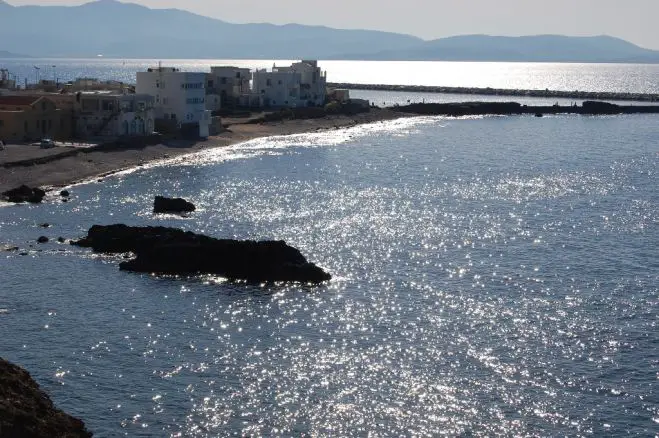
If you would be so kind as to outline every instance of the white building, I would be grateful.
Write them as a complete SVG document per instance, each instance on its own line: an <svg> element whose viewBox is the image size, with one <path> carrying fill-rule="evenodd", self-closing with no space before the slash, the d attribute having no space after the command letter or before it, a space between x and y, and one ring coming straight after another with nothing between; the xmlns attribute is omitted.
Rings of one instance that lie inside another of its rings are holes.
<svg viewBox="0 0 659 438"><path fill-rule="evenodd" d="M269 107L295 107L299 106L300 85L301 77L299 73L292 71L280 71L273 67L273 71L268 71L264 69L256 70L252 76L252 87L254 93L260 95L264 106Z"/></svg>
<svg viewBox="0 0 659 438"><path fill-rule="evenodd" d="M76 134L82 138L99 137L142 136L153 134L155 120L154 97L146 94L119 94L108 92L97 91L95 92L80 92L76 94L74 108Z"/></svg>
<svg viewBox="0 0 659 438"><path fill-rule="evenodd" d="M316 60L304 60L292 64L290 69L301 74L300 91L299 99L303 102L307 102L305 106L320 106L324 105L326 98L326 72L323 72L318 65Z"/></svg>
<svg viewBox="0 0 659 438"><path fill-rule="evenodd" d="M0 69L0 89L8 89L12 90L16 88L16 83L15 76L12 80L12 76L7 69Z"/></svg>
<svg viewBox="0 0 659 438"><path fill-rule="evenodd" d="M197 124L200 137L209 137L210 113L206 108L206 73L196 72L182 72L178 69L169 67L160 67L156 68L150 68L145 72L137 72L136 94L149 94L155 97L155 106L156 118L163 119L176 122L179 128Z"/></svg>
<svg viewBox="0 0 659 438"><path fill-rule="evenodd" d="M250 69L231 66L212 66L211 72L208 76L207 87L207 95L214 97L217 96L222 107L232 107L238 105L240 101L240 97L244 94L250 93L250 85L251 73ZM207 108L218 109L215 100L207 103Z"/></svg>
<svg viewBox="0 0 659 438"><path fill-rule="evenodd" d="M326 74L317 66L317 61L304 60L287 67L273 66L272 70L268 71L264 69L255 71L252 76L252 89L253 93L261 96L265 106L282 107L295 107L318 106L324 105L326 97Z"/></svg>

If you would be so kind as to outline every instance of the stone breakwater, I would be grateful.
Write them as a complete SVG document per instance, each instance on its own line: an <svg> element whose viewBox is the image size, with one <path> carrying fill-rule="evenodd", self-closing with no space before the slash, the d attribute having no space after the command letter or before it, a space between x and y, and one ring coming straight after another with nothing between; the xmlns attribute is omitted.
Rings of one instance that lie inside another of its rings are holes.
<svg viewBox="0 0 659 438"><path fill-rule="evenodd" d="M365 90L409 92L424 93L453 94L465 94L499 96L517 96L541 98L560 98L594 100L617 100L651 102L659 102L659 94L632 93L620 92L607 92L548 90L550 89L540 90L513 89L462 87L407 85L367 84L341 83L328 83L329 87L342 89Z"/></svg>

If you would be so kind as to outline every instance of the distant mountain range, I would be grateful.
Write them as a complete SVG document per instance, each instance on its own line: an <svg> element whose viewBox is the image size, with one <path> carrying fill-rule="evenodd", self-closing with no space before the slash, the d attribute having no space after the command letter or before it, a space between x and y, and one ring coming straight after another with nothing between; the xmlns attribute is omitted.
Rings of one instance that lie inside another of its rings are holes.
<svg viewBox="0 0 659 438"><path fill-rule="evenodd" d="M0 40L4 49L37 57L93 57L100 55L110 58L300 59L305 58L326 59L403 60L570 62L624 62L659 63L659 51L648 50L610 36L576 37L549 35L522 37L497 37L482 35L459 36L428 41L409 35L367 30L341 30L321 26L257 24L234 24L176 9L151 9L140 5L110 0L99 0L78 6L14 6L0 0ZM1 51L0 58L12 56Z"/></svg>
<svg viewBox="0 0 659 438"><path fill-rule="evenodd" d="M375 52L371 51L359 54L347 54L340 58L349 59L380 60L433 60L456 61L498 61L521 62L589 62L612 63L659 63L659 51L645 49L623 40L609 36L574 37L555 35L545 35L514 37L479 35L464 35L428 41L403 49L390 49Z"/></svg>

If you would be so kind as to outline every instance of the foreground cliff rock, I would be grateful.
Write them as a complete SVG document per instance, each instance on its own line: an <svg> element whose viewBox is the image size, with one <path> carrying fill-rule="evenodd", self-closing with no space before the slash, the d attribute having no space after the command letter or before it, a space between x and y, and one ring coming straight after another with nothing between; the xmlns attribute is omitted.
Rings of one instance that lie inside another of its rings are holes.
<svg viewBox="0 0 659 438"><path fill-rule="evenodd" d="M331 275L319 267L307 261L300 251L281 241L241 241L226 239L219 239L167 227L133 227L120 224L105 226L95 225L89 229L87 237L71 244L89 248L98 253L135 253L135 258L120 264L120 269L129 271L170 275L184 275L213 274L233 280L245 280L249 282L293 282L320 283L331 279Z"/></svg>
<svg viewBox="0 0 659 438"><path fill-rule="evenodd" d="M28 437L33 438L64 438L91 437L92 435L85 427L83 422L55 408L52 402L31 377L27 371L0 358L0 438Z"/></svg>
<svg viewBox="0 0 659 438"><path fill-rule="evenodd" d="M23 184L22 186L3 192L1 198L7 202L18 203L23 203L27 202L32 203L40 203L46 195L45 191L39 188L31 188Z"/></svg>
<svg viewBox="0 0 659 438"><path fill-rule="evenodd" d="M185 200L181 198L168 198L161 196L156 196L154 202L154 206L153 213L180 213L193 212L197 209L194 204Z"/></svg>

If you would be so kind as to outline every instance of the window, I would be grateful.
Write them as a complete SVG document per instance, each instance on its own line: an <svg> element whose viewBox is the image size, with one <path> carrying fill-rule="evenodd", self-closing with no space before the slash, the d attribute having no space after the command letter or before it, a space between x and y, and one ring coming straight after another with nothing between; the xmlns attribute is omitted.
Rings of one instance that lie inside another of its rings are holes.
<svg viewBox="0 0 659 438"><path fill-rule="evenodd" d="M38 129L40 128L40 120L37 120L36 123L37 130Z"/></svg>
<svg viewBox="0 0 659 438"><path fill-rule="evenodd" d="M278 83L280 85L282 85L282 80L279 80Z"/></svg>
<svg viewBox="0 0 659 438"><path fill-rule="evenodd" d="M240 72L236 72L236 79L240 79L241 78L241 74Z"/></svg>
<svg viewBox="0 0 659 438"><path fill-rule="evenodd" d="M45 111L46 111L47 107L47 105L45 101L43 101L42 104L42 110Z"/></svg>
<svg viewBox="0 0 659 438"><path fill-rule="evenodd" d="M267 79L266 81L266 85L269 86L273 85L272 84L272 83L271 79Z"/></svg>
<svg viewBox="0 0 659 438"><path fill-rule="evenodd" d="M52 130L52 119L49 119L48 122L48 129L51 130Z"/></svg>
<svg viewBox="0 0 659 438"><path fill-rule="evenodd" d="M220 84L227 84L227 79L226 77L222 77L220 82L222 83Z"/></svg>

